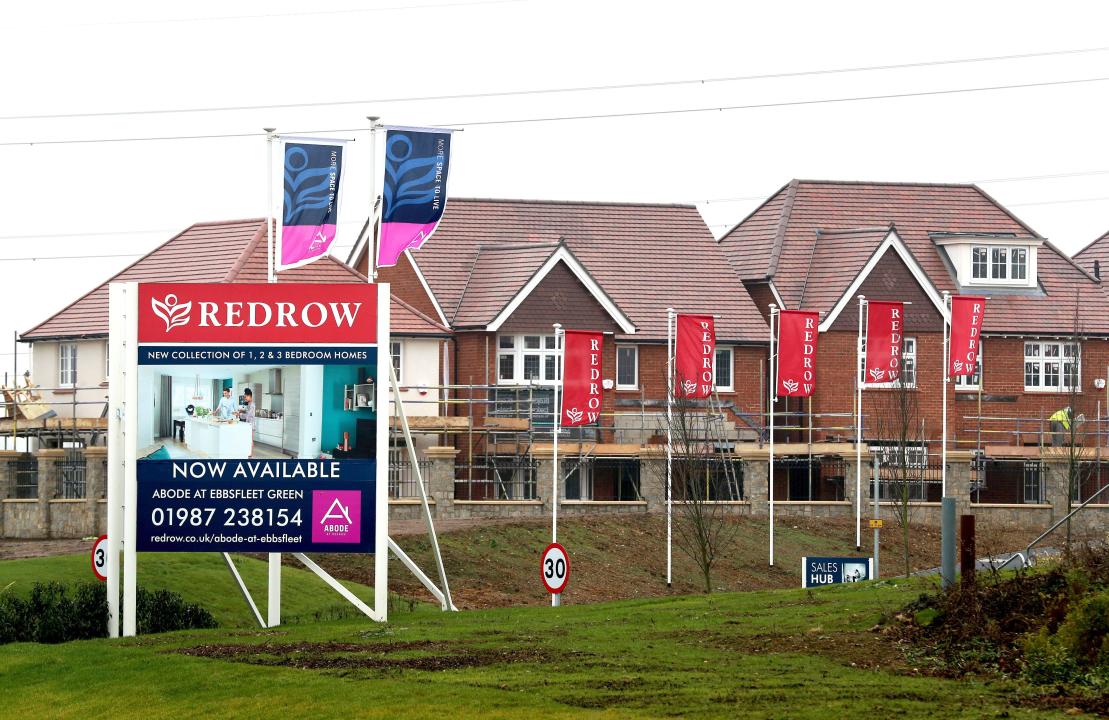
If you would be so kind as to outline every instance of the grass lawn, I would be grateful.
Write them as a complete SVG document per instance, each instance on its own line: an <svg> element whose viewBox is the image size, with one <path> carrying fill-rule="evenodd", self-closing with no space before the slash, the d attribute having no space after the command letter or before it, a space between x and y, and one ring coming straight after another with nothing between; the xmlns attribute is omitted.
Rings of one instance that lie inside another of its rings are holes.
<svg viewBox="0 0 1109 720"><path fill-rule="evenodd" d="M150 589L167 589L177 592L188 601L199 604L208 609L223 627L257 627L221 555L214 553L145 553L138 556L139 584ZM291 623L357 616L359 612L307 569L285 566L282 571L282 608L284 622ZM19 593L27 592L35 581L55 581L66 583L94 581L87 553L40 558L0 561L0 591ZM231 556L261 612L265 615L267 596L267 564L263 561L239 555ZM373 589L364 585L348 581L343 584L372 607ZM409 614L409 605L394 603L394 611Z"/></svg>
<svg viewBox="0 0 1109 720"><path fill-rule="evenodd" d="M123 641L94 640L49 647L23 644L0 647L0 678L4 717L103 717L369 717L378 718L473 717L662 717L845 718L861 714L917 718L1056 717L1060 714L1014 705L1012 686L918 676L886 635L870 631L881 615L903 605L923 589L925 581L914 580L807 590L794 589L632 600L585 605L478 610L449 615L426 609L394 615L388 626L347 618L266 630L226 629L147 636ZM211 606L212 586L193 588L190 597ZM196 582L215 582L219 573L197 570Z"/></svg>

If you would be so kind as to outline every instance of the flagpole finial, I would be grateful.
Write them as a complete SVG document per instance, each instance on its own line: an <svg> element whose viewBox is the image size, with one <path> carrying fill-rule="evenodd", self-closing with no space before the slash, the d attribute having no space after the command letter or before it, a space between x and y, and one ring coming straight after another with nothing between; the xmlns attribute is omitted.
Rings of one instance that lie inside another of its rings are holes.
<svg viewBox="0 0 1109 720"><path fill-rule="evenodd" d="M272 136L275 132L276 128L269 127L267 128L263 128L264 132L268 135Z"/></svg>

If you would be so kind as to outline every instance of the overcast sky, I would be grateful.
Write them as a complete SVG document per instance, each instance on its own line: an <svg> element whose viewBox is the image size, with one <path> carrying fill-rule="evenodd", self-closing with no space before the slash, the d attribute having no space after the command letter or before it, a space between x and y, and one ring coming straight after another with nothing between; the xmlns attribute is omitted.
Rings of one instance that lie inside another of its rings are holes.
<svg viewBox="0 0 1109 720"><path fill-rule="evenodd" d="M103 139L259 133L265 125L287 132L344 128L336 136L357 139L347 158L338 254L344 257L366 212L370 189L367 114L393 124L465 127L455 139L449 191L456 196L697 203L717 236L792 178L950 182L976 181L1043 235L1072 252L1109 229L1109 153L1104 126L1108 81L1074 82L1109 77L1108 8L1100 3L795 3L434 0L211 2L187 3L25 3L6 6L0 61L6 72L0 111L0 194L5 222L0 233L0 367L11 368L11 332L27 330L136 258L116 257L47 260L54 256L142 254L192 222L261 216L267 212L265 146L262 136L107 143ZM94 113L309 104L295 107L98 116ZM660 114L507 124L502 121L621 113ZM549 93L531 91L647 83L653 87ZM920 66L831 73L821 71L916 63ZM916 94L931 95L815 103L808 101ZM1012 55L1039 55L981 62L935 63ZM1031 84L1024 88L971 92L949 91ZM763 77L681 85L679 81ZM441 99L448 96L505 93L499 96ZM61 139L98 142L48 144Z"/></svg>

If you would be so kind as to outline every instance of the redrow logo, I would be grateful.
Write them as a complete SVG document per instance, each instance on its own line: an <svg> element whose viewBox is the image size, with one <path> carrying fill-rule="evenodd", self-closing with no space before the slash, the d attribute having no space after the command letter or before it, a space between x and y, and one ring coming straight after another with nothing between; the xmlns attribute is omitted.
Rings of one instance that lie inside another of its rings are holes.
<svg viewBox="0 0 1109 720"><path fill-rule="evenodd" d="M292 302L280 301L271 303L251 301L197 301L198 327L255 328L269 327L284 328L318 328L330 323L336 327L353 328L364 303L358 302L309 302L299 306ZM151 297L151 308L155 315L165 322L167 334L175 327L190 325L193 301L180 303L176 294L170 293L162 300Z"/></svg>

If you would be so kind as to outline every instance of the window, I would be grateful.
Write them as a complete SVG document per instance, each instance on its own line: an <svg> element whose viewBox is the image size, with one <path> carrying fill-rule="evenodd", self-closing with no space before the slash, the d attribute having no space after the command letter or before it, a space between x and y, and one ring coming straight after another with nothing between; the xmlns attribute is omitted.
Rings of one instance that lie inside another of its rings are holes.
<svg viewBox="0 0 1109 720"><path fill-rule="evenodd" d="M983 358L982 345L980 341L979 345L975 372L971 375L959 375L954 377L956 390L982 390L981 382L983 366Z"/></svg>
<svg viewBox="0 0 1109 720"><path fill-rule="evenodd" d="M716 391L733 391L733 349L728 347L722 348L718 347L715 352L714 365Z"/></svg>
<svg viewBox="0 0 1109 720"><path fill-rule="evenodd" d="M505 383L553 385L558 377L558 358L557 341L554 335L530 335L506 335L498 336L497 349L497 360L498 382Z"/></svg>
<svg viewBox="0 0 1109 720"><path fill-rule="evenodd" d="M1026 342L1024 350L1024 385L1026 391L1036 391L1041 390L1066 392L1072 389L1079 390L1081 383L1081 347L1077 344L1062 342Z"/></svg>
<svg viewBox="0 0 1109 720"><path fill-rule="evenodd" d="M638 347L630 346L616 346L616 389L638 389Z"/></svg>
<svg viewBox="0 0 1109 720"><path fill-rule="evenodd" d="M988 282L993 281L1007 282L1014 281L1026 281L1028 276L1028 249L1024 247L986 246L976 246L971 249L971 279Z"/></svg>
<svg viewBox="0 0 1109 720"><path fill-rule="evenodd" d="M987 259L988 255L985 247L974 247L972 251L972 275L973 279L986 279L988 276L988 270Z"/></svg>
<svg viewBox="0 0 1109 720"><path fill-rule="evenodd" d="M916 343L914 337L903 337L901 361L901 374L897 381L881 383L865 383L864 388L895 388L901 384L909 388L916 388ZM866 342L865 336L862 340L862 348L863 354L859 368L860 376L863 372L865 360Z"/></svg>
<svg viewBox="0 0 1109 720"><path fill-rule="evenodd" d="M59 387L74 387L76 384L77 366L77 345L74 343L60 343L58 349Z"/></svg>
<svg viewBox="0 0 1109 720"><path fill-rule="evenodd" d="M402 345L400 341L390 341L390 352L392 365L395 373L398 385L402 384Z"/></svg>

